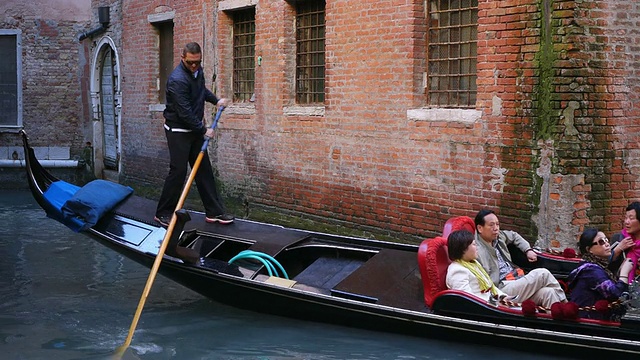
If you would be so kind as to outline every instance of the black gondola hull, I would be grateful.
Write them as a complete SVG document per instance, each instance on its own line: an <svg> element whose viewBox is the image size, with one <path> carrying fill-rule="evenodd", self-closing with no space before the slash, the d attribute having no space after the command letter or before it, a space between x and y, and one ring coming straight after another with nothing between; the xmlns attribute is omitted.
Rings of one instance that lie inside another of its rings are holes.
<svg viewBox="0 0 640 360"><path fill-rule="evenodd" d="M166 255L159 268L160 274L217 302L248 310L293 318L445 340L454 344L461 341L566 356L595 356L599 354L627 358L640 355L640 323L630 317L626 323L602 324L593 322L556 320L541 316L535 317L525 316L516 310L505 310L461 293L448 292L439 296L431 309L425 305L422 282L416 259L418 250L417 246L311 232L240 220L229 226L206 224L201 213L189 211L190 220L180 231L180 244L201 256L201 261L191 264ZM166 231L152 221L155 203L133 195L84 233L97 241L146 267L151 268ZM27 170L30 188L34 197L47 213L56 220L55 209L43 195L49 186L58 180L41 167L23 134L27 162ZM245 260L231 263L235 255L247 250L271 257L289 273L273 275L266 265ZM564 263L558 266L566 272L572 264Z"/></svg>

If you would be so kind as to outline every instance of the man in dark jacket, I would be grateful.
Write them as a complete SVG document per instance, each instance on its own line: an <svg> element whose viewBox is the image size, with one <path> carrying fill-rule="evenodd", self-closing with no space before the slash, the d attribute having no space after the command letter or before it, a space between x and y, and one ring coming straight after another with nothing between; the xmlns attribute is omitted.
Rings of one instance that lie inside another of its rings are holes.
<svg viewBox="0 0 640 360"><path fill-rule="evenodd" d="M166 227L170 221L181 194L187 173L187 163L193 166L199 154L204 141L204 136L211 138L215 130L206 127L204 121L205 101L221 106L226 106L227 99L218 99L205 85L205 80L201 64L202 56L201 47L195 41L186 45L182 51L180 64L175 68L168 79L166 89L166 107L163 114L165 119L164 127L170 155L170 168L164 184L154 219ZM205 152L200 166L195 175L195 181L205 209L207 222L226 224L233 222L233 216L225 213L224 205L217 191L215 179L207 152Z"/></svg>

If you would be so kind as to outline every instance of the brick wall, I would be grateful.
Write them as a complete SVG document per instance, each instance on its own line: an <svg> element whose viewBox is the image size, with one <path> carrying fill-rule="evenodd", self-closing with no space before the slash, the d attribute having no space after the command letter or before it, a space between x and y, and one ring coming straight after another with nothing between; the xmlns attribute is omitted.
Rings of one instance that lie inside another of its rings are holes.
<svg viewBox="0 0 640 360"><path fill-rule="evenodd" d="M295 36L293 32L294 7L286 2L259 2L256 8L256 54L262 57L262 65L257 68L255 116L237 115L229 108L220 135L219 165L223 178L232 183L246 184L245 195L253 201L347 221L357 225L372 226L413 235L433 234L441 230L442 224L452 215L469 214L469 204L484 203L479 174L483 151L478 127L447 115L427 121L408 119L406 110L424 105L422 75L425 70L425 32L424 9L421 2L368 1L357 2L328 1L326 9L326 97L322 116L307 116L294 103ZM220 59L230 59L230 44L224 44L232 20L219 16ZM223 78L231 77L231 70L221 66Z"/></svg>
<svg viewBox="0 0 640 360"><path fill-rule="evenodd" d="M412 174L430 166L431 159L424 156L424 144L417 145L411 139L412 125L406 121L406 110L420 98L422 72L415 73L416 66L424 66L424 52L417 49L424 44L424 23L407 16L423 13L422 5L409 3L399 6L391 1L366 1L362 2L328 1L326 9L326 98L321 116L307 116L308 109L295 107L294 95L295 59L294 6L285 2L259 2L256 8L256 55L262 57L262 64L257 66L255 116L234 113L230 108L221 126L218 150L218 165L227 183L246 184L245 195L253 201L361 224L414 234L429 227L437 228L448 215L433 214L431 206L423 202L428 195L426 189L415 189L423 177ZM219 85L225 93L230 93L231 61L230 27L232 23L230 15L220 14L218 25L222 78ZM440 144L433 144L431 152ZM411 173L409 180L402 178Z"/></svg>
<svg viewBox="0 0 640 360"><path fill-rule="evenodd" d="M195 40L203 44L207 80L216 72L216 83L207 82L222 97L232 97L231 31L233 4L256 6L256 56L263 58L256 70L256 102L230 106L224 114L210 150L228 196L235 195L249 201L349 222L354 226L369 226L417 236L434 236L448 218L455 215L473 215L482 207L496 208L505 227L515 229L540 245L560 248L573 245L584 225L596 225L610 231L619 229L623 205L638 195L636 175L640 170L640 151L637 146L639 57L637 26L638 4L632 0L575 2L571 1L479 1L478 52L478 100L476 110L426 109L422 78L425 71L426 33L424 1L326 1L326 101L318 107L301 107L294 104L295 51L294 36L294 6L284 1L228 1L220 2L227 11L216 11L217 4L177 1L163 2L133 1L124 3L123 153L124 175L134 181L160 184L166 173L167 152L160 113L148 110L155 100L156 36L147 15L175 9L175 55L187 41Z"/></svg>
<svg viewBox="0 0 640 360"><path fill-rule="evenodd" d="M640 147L638 143L640 128L640 34L637 30L640 26L640 3L636 1L618 1L603 2L600 7L584 12L584 16L596 14L606 19L606 27L598 30L596 39L604 45L594 56L595 59L607 59L610 78L601 80L597 86L602 96L593 112L598 112L598 126L609 125L612 129L610 133L601 134L600 138L610 145L605 153L610 162L602 169L609 177L609 183L603 182L598 187L603 188L610 194L609 201L599 214L612 231L617 231L621 228L624 215L624 208L631 201L640 200Z"/></svg>
<svg viewBox="0 0 640 360"><path fill-rule="evenodd" d="M89 5L74 1L63 3L55 2L43 7L41 2L5 1L1 6L0 29L20 29L22 33L22 78L23 126L34 146L47 146L52 144L70 148L71 158L81 155L86 139L84 128L88 104L82 94L82 85L87 69L83 62L83 48L77 39L78 32L88 25L90 10ZM0 132L0 144L4 146L21 146L21 138L14 132Z"/></svg>
<svg viewBox="0 0 640 360"><path fill-rule="evenodd" d="M488 142L485 166L505 169L504 189L502 193L488 192L484 197L493 197L498 202L503 220L525 231L532 238L539 238L542 245L557 247L572 246L584 226L596 226L608 232L618 231L621 227L623 207L638 194L631 191L636 180L628 175L637 156L632 149L637 148L637 105L630 89L637 86L638 78L633 72L638 56L638 33L627 29L637 27L638 4L632 1L600 2L549 1L535 2L497 2L481 1L479 36L479 108L485 109L487 126L496 127ZM500 112L496 108L496 96L499 100Z"/></svg>

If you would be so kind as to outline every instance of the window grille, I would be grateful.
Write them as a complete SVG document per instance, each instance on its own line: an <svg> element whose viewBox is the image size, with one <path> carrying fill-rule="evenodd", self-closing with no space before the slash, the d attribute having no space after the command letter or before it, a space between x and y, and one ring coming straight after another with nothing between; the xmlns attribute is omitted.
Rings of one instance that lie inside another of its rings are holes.
<svg viewBox="0 0 640 360"><path fill-rule="evenodd" d="M476 85L478 4L478 0L437 0L429 2L427 96L429 105L443 107L470 108L475 107L477 89Z"/></svg>
<svg viewBox="0 0 640 360"><path fill-rule="evenodd" d="M233 84L234 100L239 102L252 101L255 83L255 8L251 8L244 10L234 12L233 17Z"/></svg>
<svg viewBox="0 0 640 360"><path fill-rule="evenodd" d="M22 82L21 73L22 69L21 60L21 34L20 30L8 30L0 29L0 60L0 127L18 127L22 126Z"/></svg>
<svg viewBox="0 0 640 360"><path fill-rule="evenodd" d="M325 77L325 1L306 1L304 2L298 2L296 6L297 13L296 22L296 102L300 104L324 103Z"/></svg>

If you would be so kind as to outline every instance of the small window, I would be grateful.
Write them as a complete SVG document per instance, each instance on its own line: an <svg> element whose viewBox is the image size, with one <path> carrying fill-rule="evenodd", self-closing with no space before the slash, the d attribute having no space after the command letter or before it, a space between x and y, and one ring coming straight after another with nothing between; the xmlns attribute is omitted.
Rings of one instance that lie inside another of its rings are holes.
<svg viewBox="0 0 640 360"><path fill-rule="evenodd" d="M234 101L243 102L252 101L254 92L255 80L255 8L252 8L244 10L233 12L233 85Z"/></svg>
<svg viewBox="0 0 640 360"><path fill-rule="evenodd" d="M158 97L159 103L165 103L166 91L166 84L169 77L174 68L173 60L174 56L173 49L174 44L173 37L173 29L174 25L172 21L165 21L152 24L157 28L159 36L159 62L158 85L158 91L159 89Z"/></svg>
<svg viewBox="0 0 640 360"><path fill-rule="evenodd" d="M475 108L477 89L476 83L477 73L477 35L478 13L478 0L438 0L429 2L427 95L429 105L440 107Z"/></svg>
<svg viewBox="0 0 640 360"><path fill-rule="evenodd" d="M21 32L18 30L0 30L0 63L0 127L22 127L22 98L21 75Z"/></svg>
<svg viewBox="0 0 640 360"><path fill-rule="evenodd" d="M324 103L325 89L325 1L305 1L296 3L296 9L297 13L296 20L296 102L300 104Z"/></svg>

